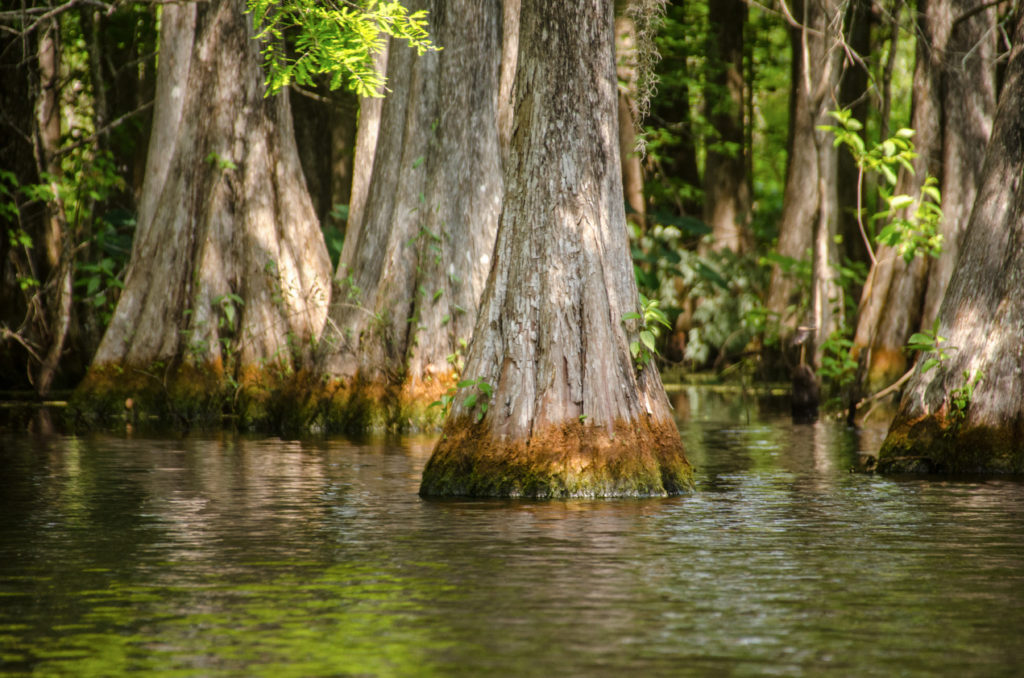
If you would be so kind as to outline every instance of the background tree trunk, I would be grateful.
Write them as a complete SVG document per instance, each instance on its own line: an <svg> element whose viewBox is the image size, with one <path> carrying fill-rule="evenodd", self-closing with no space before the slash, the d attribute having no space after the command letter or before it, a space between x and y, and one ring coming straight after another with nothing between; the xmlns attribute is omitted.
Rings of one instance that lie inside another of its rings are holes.
<svg viewBox="0 0 1024 678"><path fill-rule="evenodd" d="M364 394L382 393L401 386L406 400L423 406L440 396L456 377L461 353L468 342L491 256L502 196L498 98L502 52L502 6L499 1L437 0L428 3L431 36L446 49L418 57L408 49L392 49L388 59L389 95L384 101L365 210L356 231L348 234L335 280L339 290L331 318L339 336L325 362L330 376L356 380Z"/></svg>
<svg viewBox="0 0 1024 678"><path fill-rule="evenodd" d="M443 436L425 470L421 490L423 495L592 496L680 493L690 487L690 471L657 370L650 364L639 372L630 356L629 341L638 328L626 329L623 314L637 310L637 290L630 259L623 210L618 148L612 2L607 0L566 3L525 0L522 9L514 129L506 180L506 192L495 256L463 377L479 381L457 393ZM494 385L492 396L482 384Z"/></svg>
<svg viewBox="0 0 1024 678"><path fill-rule="evenodd" d="M744 71L744 33L748 12L745 0L708 0L708 16L710 25L709 44L709 82L706 88L705 115L714 131L708 142L704 176L704 220L711 228L712 248L716 250L728 249L738 254L749 251L754 243L749 226L752 195L745 148L746 132L744 118L745 84Z"/></svg>
<svg viewBox="0 0 1024 678"><path fill-rule="evenodd" d="M997 98L994 62L997 56L996 31L996 9L991 8L958 21L985 3L980 0L953 3L948 10L954 21L943 65L943 136L941 185L943 217L941 224L944 248L938 259L931 262L921 323L922 328L932 326L959 258L961 245L980 184L986 146L992 130Z"/></svg>
<svg viewBox="0 0 1024 678"><path fill-rule="evenodd" d="M838 194L840 209L840 233L842 237L841 256L869 266L870 260L856 217L858 181L858 169L854 158L847 148L843 147L839 150L838 169ZM870 98L869 85L869 71L863 63L853 62L844 69L840 89L840 106L851 109L853 117L866 129ZM851 51L865 62L871 59L871 0L851 0L846 10L845 29L845 38ZM860 290L850 288L849 293L853 298L860 299Z"/></svg>
<svg viewBox="0 0 1024 678"><path fill-rule="evenodd" d="M994 56L994 9L979 13L953 27L957 17L982 5L983 1L922 0L918 5L918 39L911 126L916 131L914 173L902 172L895 193L917 197L928 175L938 177L942 194L943 219L940 224L944 252L937 263L922 255L907 263L893 248L881 246L876 253L877 261L865 284L854 342L854 355L862 364L862 389L868 393L876 392L896 381L906 371L908 358L904 348L911 334L923 327L930 329L959 251L959 244L977 189L984 150L990 130L995 101L993 60ZM930 288L930 316L924 316L926 288Z"/></svg>
<svg viewBox="0 0 1024 678"><path fill-rule="evenodd" d="M146 383L133 384L128 374L147 374L149 390L178 388L187 405L207 414L220 414L226 373L243 384L255 385L266 372L288 371L301 363L322 330L326 317L331 268L299 166L287 96L265 98L259 53L242 0L217 0L207 4L165 8L156 111L138 230L122 296L80 393L86 397L124 391L123 385L110 382L125 369L125 385L145 390Z"/></svg>
<svg viewBox="0 0 1024 678"><path fill-rule="evenodd" d="M621 172L628 220L633 222L643 229L646 223L646 206L644 196L644 179L641 158L637 145L640 128L639 112L636 105L638 72L636 41L636 24L630 16L615 16L615 41L617 77L619 85L617 98Z"/></svg>
<svg viewBox="0 0 1024 678"><path fill-rule="evenodd" d="M807 261L809 252L812 266L811 290L800 290L797 278L776 265L773 270L766 305L780 320L783 335L787 335L801 320L814 328L815 364L819 364L821 345L841 323L842 291L836 282L834 269L838 256L835 239L838 228L837 153L828 134L818 129L819 125L831 123L828 112L836 106L841 70L842 3L837 0L807 0L792 4L794 16L803 27L790 30L793 59L791 106L791 136L783 210L779 227L778 254L789 259Z"/></svg>
<svg viewBox="0 0 1024 678"><path fill-rule="evenodd" d="M938 366L925 372L920 361L903 395L898 412L880 453L879 469L892 471L999 472L1024 473L1024 377L1020 367L1024 359L1024 188L1021 184L1024 173L1024 13L1016 19L1015 41L986 156L978 194L964 237L962 252L940 310L939 335L946 337L947 358Z"/></svg>
<svg viewBox="0 0 1024 678"><path fill-rule="evenodd" d="M296 131L296 143L310 197L322 228L336 227L343 230L345 220L331 217L336 205L350 205L359 104L359 97L347 90L340 89L331 91L326 87L317 87L316 98L292 91L290 95Z"/></svg>
<svg viewBox="0 0 1024 678"><path fill-rule="evenodd" d="M359 102L358 122L354 148L353 166L348 218L345 225L345 238L336 271L333 298L337 298L344 277L343 270L347 273L347 267L341 266L342 262L354 261L356 244L360 242L360 236L373 170L384 100L380 97L360 97ZM388 47L373 57L377 72L386 74L387 68Z"/></svg>

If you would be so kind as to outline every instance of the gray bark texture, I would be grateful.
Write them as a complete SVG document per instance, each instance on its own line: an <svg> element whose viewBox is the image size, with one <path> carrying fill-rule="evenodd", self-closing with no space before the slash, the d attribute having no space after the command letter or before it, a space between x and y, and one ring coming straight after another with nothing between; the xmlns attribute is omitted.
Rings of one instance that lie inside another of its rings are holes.
<svg viewBox="0 0 1024 678"><path fill-rule="evenodd" d="M809 253L812 264L812 285L807 299L794 278L777 266L773 269L766 306L779 317L783 335L788 335L799 322L814 326L815 364L819 363L821 345L839 325L843 303L834 268L839 261L835 238L839 224L837 187L838 154L829 135L817 127L833 122L827 113L835 107L840 83L842 51L840 47L843 9L841 0L807 0L792 4L795 17L801 21L802 28L790 30L794 63L792 80L790 149L777 252L784 257L806 261Z"/></svg>
<svg viewBox="0 0 1024 678"><path fill-rule="evenodd" d="M122 297L94 360L94 368L115 365L150 369L153 364L224 368L231 362L240 370L258 370L270 364L292 368L325 326L330 280L330 264L300 169L287 95L265 98L258 48L242 0L216 0L207 4L165 7L154 122L138 228Z"/></svg>
<svg viewBox="0 0 1024 678"><path fill-rule="evenodd" d="M460 351L460 341L468 342L490 261L503 191L499 134L499 91L502 50L502 6L499 0L435 0L427 3L431 36L444 50L419 56L403 46L393 45L388 58L388 82L392 91L383 102L379 129L365 201L354 227L349 230L335 279L336 290L325 370L329 375L376 385L422 387L436 397L437 386L451 384L453 365L449 358Z"/></svg>
<svg viewBox="0 0 1024 678"><path fill-rule="evenodd" d="M904 348L910 336L919 329L931 327L959 253L960 243L975 197L995 106L994 37L994 8L957 23L956 18L985 4L981 1L926 0L918 3L917 57L914 77L911 127L916 131L915 144L918 157L913 161L914 173L901 172L896 193L917 197L928 175L939 178L943 213L940 230L943 236L943 253L935 262L922 255L908 263L892 247L880 246L863 290L854 342L854 355L861 363L862 389L870 394L896 381L906 371L908 359Z"/></svg>
<svg viewBox="0 0 1024 678"><path fill-rule="evenodd" d="M880 452L879 469L891 471L988 472L1024 473L1024 371L1024 240L1024 88L1024 14L1017 18L1015 45L1011 53L981 177L977 198L964 236L961 255L940 309L939 335L948 338L944 345L948 358L926 372L920 360L904 392L898 412Z"/></svg>
<svg viewBox="0 0 1024 678"><path fill-rule="evenodd" d="M623 314L637 310L638 297L628 246L620 168L611 0L558 3L523 1L513 134L505 176L506 194L494 257L463 377L493 385L493 395L476 385L457 392L442 438L424 472L422 495L596 496L677 493L690 487L690 471L658 372L653 366L637 371L628 346L639 327L623 322Z"/></svg>

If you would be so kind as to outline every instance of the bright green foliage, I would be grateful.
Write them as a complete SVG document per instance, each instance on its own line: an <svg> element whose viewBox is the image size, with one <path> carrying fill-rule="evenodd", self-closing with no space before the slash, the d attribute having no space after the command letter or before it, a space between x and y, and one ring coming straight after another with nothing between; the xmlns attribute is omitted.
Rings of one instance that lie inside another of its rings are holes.
<svg viewBox="0 0 1024 678"><path fill-rule="evenodd" d="M830 113L839 125L821 125L820 129L831 132L835 137L834 145L846 145L856 162L859 170L858 193L858 220L866 241L868 237L860 207L863 197L863 182L865 173L876 173L885 179L879 187L879 194L888 207L871 216L871 221L883 224L875 237L876 242L892 248L909 263L919 252L936 257L941 251L942 235L937 232L942 215L941 198L936 179L930 176L926 178L918 198L903 194L894 194L899 168L914 174L912 160L917 157L912 140L915 131L905 128L898 130L893 136L868 149L861 135L862 124L853 117L850 110L837 110ZM907 209L915 205L914 213L908 214Z"/></svg>
<svg viewBox="0 0 1024 678"><path fill-rule="evenodd" d="M885 196L889 208L878 213L875 218L890 221L878 232L877 241L893 248L909 263L920 251L929 256L936 257L941 253L943 236L937 231L942 217L941 198L935 177L928 176L921 190L921 197L916 201L907 195ZM912 217L905 216L905 209L916 204Z"/></svg>
<svg viewBox="0 0 1024 678"><path fill-rule="evenodd" d="M923 354L935 354L922 362L922 372L926 372L935 367L940 365L949 358L948 351L957 350L957 347L941 346L948 339L938 334L939 320L937 317L931 330L926 330L913 334L908 341L907 351L917 351Z"/></svg>
<svg viewBox="0 0 1024 678"><path fill-rule="evenodd" d="M495 388L481 377L479 378L462 380L452 387L437 401L431 403L427 408L440 407L442 412L442 418L447 418L451 407L459 390L463 389L476 388L475 392L469 394L463 401L463 406L471 412L475 410L475 420L478 424L482 420L489 408L489 403Z"/></svg>
<svg viewBox="0 0 1024 678"><path fill-rule="evenodd" d="M951 414L955 422L959 423L966 419L967 411L973 398L974 390L984 377L984 372L980 370L974 371L973 377L970 371L965 370L963 374L964 383L959 387L954 389L950 392L950 398Z"/></svg>
<svg viewBox="0 0 1024 678"><path fill-rule="evenodd" d="M331 89L336 89L344 83L360 97L382 97L386 78L374 68L373 55L382 51L388 36L405 40L421 55L427 51L441 49L432 43L427 32L427 12L421 11L410 12L399 2L390 0L248 0L248 7L258 31L257 37L263 41L268 95L275 93L292 82L306 86L314 85L314 76L326 75Z"/></svg>
<svg viewBox="0 0 1024 678"><path fill-rule="evenodd" d="M639 322L639 338L630 343L630 351L638 371L642 369L650 363L653 356L657 354L656 342L661 330L660 326L672 328L664 312L659 307L658 299L649 299L640 293L641 312L630 312L623 315L623 322L634 320Z"/></svg>

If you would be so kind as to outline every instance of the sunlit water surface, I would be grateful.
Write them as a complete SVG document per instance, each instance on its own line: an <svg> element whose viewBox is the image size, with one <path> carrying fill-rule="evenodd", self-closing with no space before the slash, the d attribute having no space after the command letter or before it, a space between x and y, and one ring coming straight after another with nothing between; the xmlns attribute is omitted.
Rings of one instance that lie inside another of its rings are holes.
<svg viewBox="0 0 1024 678"><path fill-rule="evenodd" d="M675 395L687 452L698 469L698 492L667 500L547 501L424 501L417 496L418 481L433 440L424 438L354 444L344 440L290 442L228 435L154 439L139 436L53 437L0 434L0 674L72 676L484 676L1012 676L1024 673L1024 484L1009 480L898 480L850 472L860 451L876 449L880 431L855 432L831 423L797 427L751 400L724 399L694 390Z"/></svg>

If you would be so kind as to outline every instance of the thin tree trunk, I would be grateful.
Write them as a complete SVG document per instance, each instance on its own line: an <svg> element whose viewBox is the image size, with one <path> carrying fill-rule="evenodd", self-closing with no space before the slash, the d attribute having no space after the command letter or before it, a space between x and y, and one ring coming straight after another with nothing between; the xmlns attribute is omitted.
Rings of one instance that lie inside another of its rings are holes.
<svg viewBox="0 0 1024 678"><path fill-rule="evenodd" d="M751 250L753 239L749 226L752 195L745 154L744 93L747 87L744 78L744 34L748 12L745 0L708 0L709 36L710 81L706 89L705 115L715 131L709 142L705 163L704 184L704 220L711 228L712 248L716 250L730 250L738 254Z"/></svg>
<svg viewBox="0 0 1024 678"><path fill-rule="evenodd" d="M461 389L455 397L443 434L423 474L422 495L588 496L653 495L682 492L690 488L690 470L654 363L639 371L631 358L629 344L637 335L636 320L626 324L624 314L637 310L637 291L626 238L618 148L612 2L605 0L565 3L524 0L517 78L514 132L506 174L506 196L494 259L464 374L477 385Z"/></svg>
<svg viewBox="0 0 1024 678"><path fill-rule="evenodd" d="M627 219L644 229L646 221L646 207L644 197L644 179L641 158L637 148L640 121L636 103L638 71L635 21L629 16L616 16L615 21L615 40L617 75L619 85L617 98L618 122L621 168L625 202L628 209Z"/></svg>
<svg viewBox="0 0 1024 678"><path fill-rule="evenodd" d="M837 154L830 137L817 127L831 122L827 112L836 107L841 71L841 52L842 6L839 0L807 0L803 3L793 3L794 15L801 19L802 27L790 31L794 63L791 102L789 154L777 253L786 258L812 262L811 290L801 290L797 279L777 266L773 269L767 302L768 309L778 315L783 335L787 335L802 321L814 327L814 363L819 364L822 344L841 323L842 291L836 281L835 268L838 252L834 241L838 226L838 197L836 192Z"/></svg>
<svg viewBox="0 0 1024 678"><path fill-rule="evenodd" d="M840 211L840 233L842 237L842 254L851 261L869 265L870 258L859 227L856 212L858 204L858 170L856 162L849 150L844 147L839 151L838 184ZM868 71L865 65L851 61L843 71L840 93L840 106L851 108L853 117L866 129L869 106ZM851 51L866 62L871 58L871 0L851 0L846 13L846 39ZM850 294L855 298L860 298L860 289L849 289Z"/></svg>
<svg viewBox="0 0 1024 678"><path fill-rule="evenodd" d="M333 297L337 298L340 289L339 285L348 273L348 266L342 266L342 262L354 261L356 244L360 242L360 236L375 160L384 99L379 97L362 97L359 101L359 116L354 151L352 181L348 219L346 223L345 238L336 271ZM374 55L375 68L381 73L387 73L388 48Z"/></svg>
<svg viewBox="0 0 1024 678"><path fill-rule="evenodd" d="M939 335L947 337L945 361L927 372L921 360L903 395L898 412L880 453L879 469L884 471L947 472L1024 472L1024 449L1020 444L1024 431L1024 373L1020 370L1024 340L1024 194L1020 185L1024 170L1024 15L1017 15L1015 38L986 156L977 198L965 234L961 255L940 309Z"/></svg>
<svg viewBox="0 0 1024 678"><path fill-rule="evenodd" d="M264 377L273 378L304 363L326 320L330 265L299 165L287 95L265 99L259 52L242 0L216 0L205 5L167 6L164 16L157 103L139 226L121 298L77 401L88 407L88 397L123 391L127 387L152 392L165 388L199 414L219 416L226 386L234 379L251 389L252 402L261 401Z"/></svg>
<svg viewBox="0 0 1024 678"><path fill-rule="evenodd" d="M389 96L384 101L365 210L355 233L348 234L336 277L338 292L331 315L337 343L325 360L327 374L355 383L362 394L389 399L398 388L403 402L423 409L457 379L460 354L468 342L490 260L502 197L499 101L503 7L499 1L435 0L428 3L431 36L445 49L418 57L406 49L392 49L388 59ZM376 426L387 422L366 422Z"/></svg>
<svg viewBox="0 0 1024 678"><path fill-rule="evenodd" d="M907 369L906 341L920 327L930 327L958 252L960 239L976 191L982 153L989 131L994 102L994 75L991 71L992 48L984 38L994 12L982 13L973 20L962 22L953 37L953 23L959 13L982 4L983 0L971 0L970 4L948 0L920 0L919 5L917 63L915 69L911 127L916 130L914 172L901 172L895 193L917 196L928 175L938 177L943 195L942 205L944 213L940 226L945 252L941 270L933 279L930 260L921 255L908 263L892 248L881 246L876 254L877 263L865 284L854 342L854 355L862 364L862 389L870 394L897 380ZM931 316L922 318L927 286L932 286ZM972 47L977 48L967 61L963 61Z"/></svg>
<svg viewBox="0 0 1024 678"><path fill-rule="evenodd" d="M36 109L35 147L39 175L48 185L52 196L47 202L44 224L43 242L48 274L40 292L45 310L45 328L42 333L46 353L35 377L35 389L40 396L46 396L49 392L58 369L71 323L72 285L73 263L63 200L59 188L59 178L62 173L58 155L61 133L59 23L52 18L40 34L37 53L40 85Z"/></svg>

